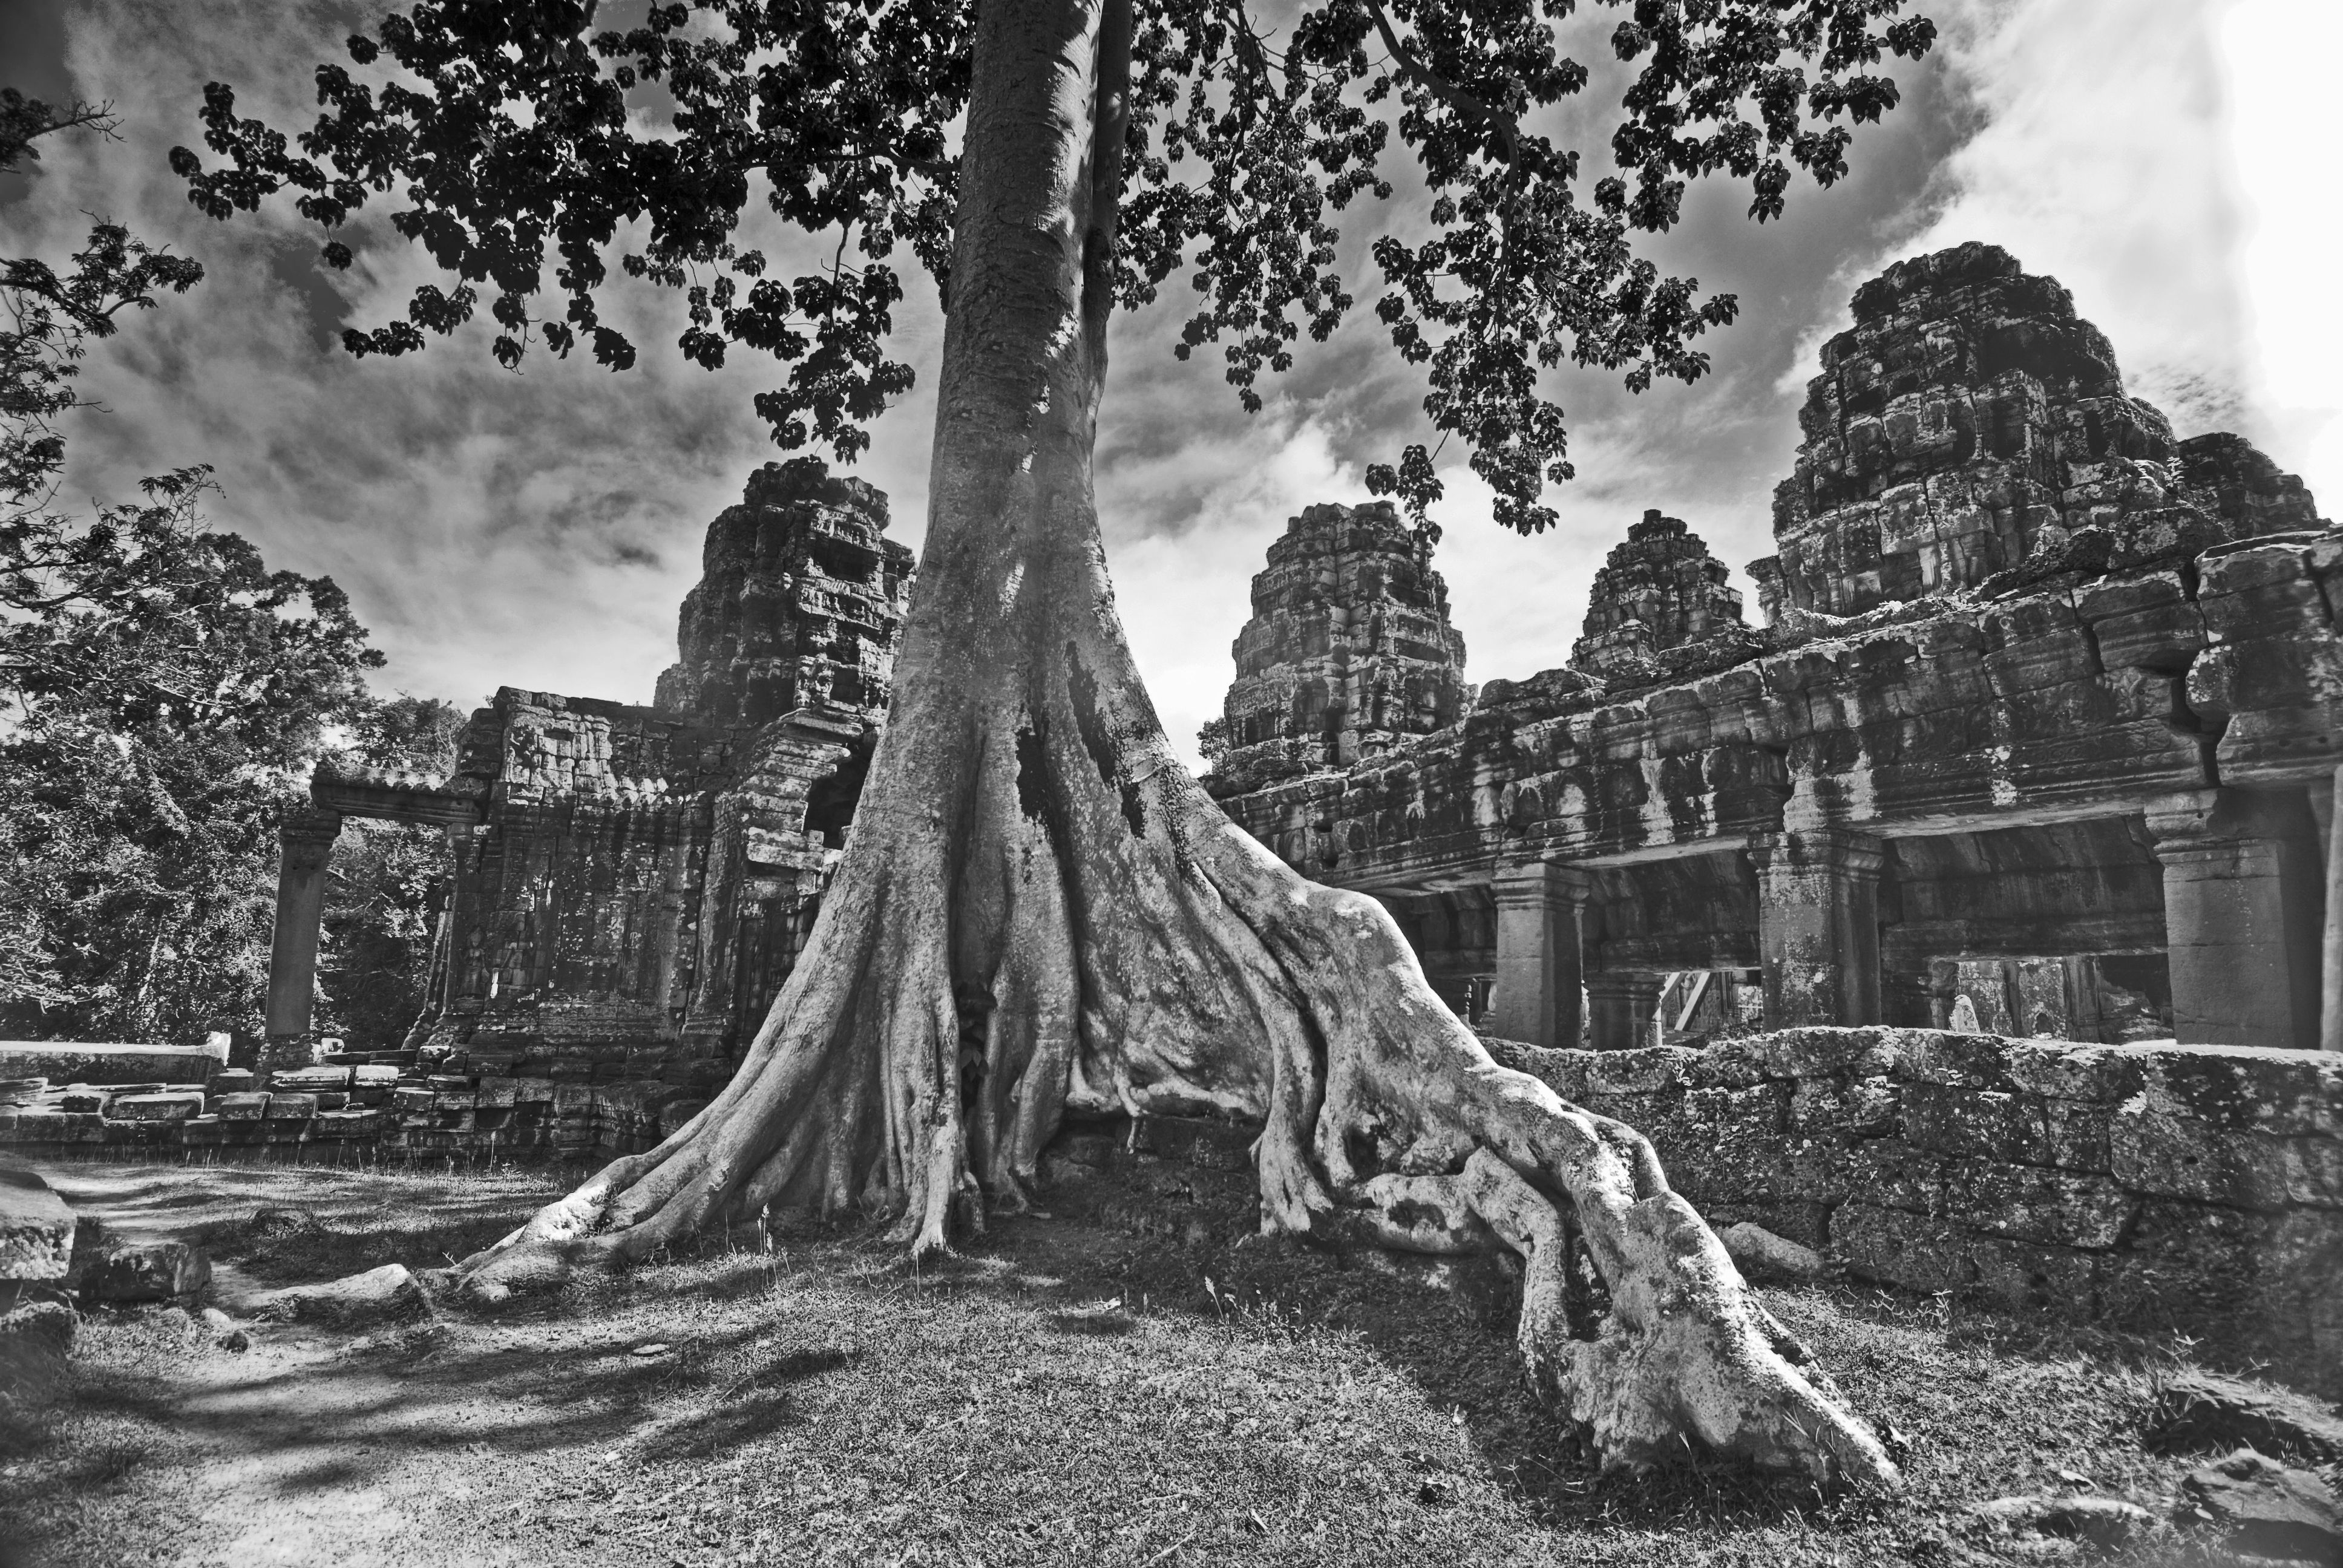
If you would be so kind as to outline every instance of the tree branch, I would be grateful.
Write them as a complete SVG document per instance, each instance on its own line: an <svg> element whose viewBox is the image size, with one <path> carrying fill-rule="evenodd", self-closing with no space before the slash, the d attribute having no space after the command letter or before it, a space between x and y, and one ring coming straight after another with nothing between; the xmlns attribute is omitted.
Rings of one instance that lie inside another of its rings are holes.
<svg viewBox="0 0 2343 1568"><path fill-rule="evenodd" d="M1401 41L1379 0L1367 0L1367 6L1385 47L1409 77L1464 118L1487 129L1494 136L1500 155L1508 165L1517 162L1519 152L1519 130L1513 116L1494 108L1431 70Z"/></svg>

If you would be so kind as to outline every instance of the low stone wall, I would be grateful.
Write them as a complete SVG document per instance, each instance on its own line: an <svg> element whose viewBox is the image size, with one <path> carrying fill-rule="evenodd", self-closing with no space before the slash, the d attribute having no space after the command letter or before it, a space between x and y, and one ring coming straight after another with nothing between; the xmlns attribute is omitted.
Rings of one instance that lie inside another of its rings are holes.
<svg viewBox="0 0 2343 1568"><path fill-rule="evenodd" d="M1857 1276L1917 1291L1975 1293L2000 1304L2145 1331L2177 1330L2278 1367L2292 1381L2343 1395L2343 1055L2255 1048L2085 1045L1926 1030L1815 1028L1713 1043L1606 1053L1490 1043L1500 1060L1538 1076L1568 1100L1633 1124L1652 1139L1674 1184L1715 1224L1745 1219L1835 1258Z"/></svg>
<svg viewBox="0 0 2343 1568"><path fill-rule="evenodd" d="M226 1036L220 1036L213 1045L186 1047L129 1043L0 1040L0 1081L44 1081L112 1085L151 1081L200 1085L227 1063Z"/></svg>
<svg viewBox="0 0 2343 1568"><path fill-rule="evenodd" d="M467 1164L517 1160L601 1159L651 1148L703 1106L706 1097L661 1082L638 1080L579 1081L369 1063L324 1066L266 1074L219 1069L197 1086L160 1082L100 1085L20 1081L0 1101L0 1145L37 1158L189 1157L217 1151L283 1161L327 1163L451 1160Z"/></svg>

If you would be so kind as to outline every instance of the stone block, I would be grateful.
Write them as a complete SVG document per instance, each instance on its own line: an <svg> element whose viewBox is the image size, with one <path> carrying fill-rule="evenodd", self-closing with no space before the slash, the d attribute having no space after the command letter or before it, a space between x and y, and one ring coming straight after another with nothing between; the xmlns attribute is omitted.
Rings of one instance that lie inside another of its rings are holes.
<svg viewBox="0 0 2343 1568"><path fill-rule="evenodd" d="M2255 1130L2281 1134L2315 1132L2343 1136L2343 1057L2332 1052L2244 1046L2130 1047L2145 1074L2147 1103L2170 1114L2235 1131Z"/></svg>
<svg viewBox="0 0 2343 1568"><path fill-rule="evenodd" d="M202 1249L176 1240L138 1241L115 1239L106 1242L93 1261L82 1288L89 1298L99 1302L124 1303L168 1300L195 1293L210 1284L211 1264Z"/></svg>
<svg viewBox="0 0 2343 1568"><path fill-rule="evenodd" d="M304 1121L316 1115L319 1108L317 1094L306 1092L286 1092L273 1091L265 1111L265 1119L270 1121Z"/></svg>
<svg viewBox="0 0 2343 1568"><path fill-rule="evenodd" d="M229 1141L228 1134L231 1128L237 1124L225 1122L216 1115L206 1114L173 1125L176 1141L190 1147L206 1147L222 1145Z"/></svg>
<svg viewBox="0 0 2343 1568"><path fill-rule="evenodd" d="M387 1091L397 1083L400 1070L394 1066L379 1064L367 1064L355 1067L351 1074L351 1087L353 1091L368 1088L378 1088Z"/></svg>
<svg viewBox="0 0 2343 1568"><path fill-rule="evenodd" d="M203 1085L225 1064L224 1047L172 1047L140 1044L0 1040L0 1077L45 1077L51 1082L155 1090L174 1085Z"/></svg>
<svg viewBox="0 0 2343 1568"><path fill-rule="evenodd" d="M71 1263L75 1231L75 1216L36 1171L15 1161L0 1160L0 1281L36 1282L64 1279Z"/></svg>
<svg viewBox="0 0 2343 1568"><path fill-rule="evenodd" d="M1745 1040L1728 1040L1706 1047L1682 1068L1683 1081L1689 1088L1746 1089L1756 1085L1767 1078L1765 1063L1745 1048Z"/></svg>
<svg viewBox="0 0 2343 1568"><path fill-rule="evenodd" d="M2140 1201L2115 1180L1966 1161L1946 1170L1937 1212L1958 1217L1981 1233L2019 1241L2075 1248L2105 1249L2115 1246L2137 1211Z"/></svg>
<svg viewBox="0 0 2343 1568"><path fill-rule="evenodd" d="M516 1082L510 1077L483 1077L478 1082L475 1103L480 1109L509 1108L516 1102Z"/></svg>
<svg viewBox="0 0 2343 1568"><path fill-rule="evenodd" d="M251 1092L256 1088L256 1075L252 1070L245 1069L222 1069L212 1075L207 1087L210 1093L216 1096Z"/></svg>
<svg viewBox="0 0 2343 1568"><path fill-rule="evenodd" d="M1916 1031L1875 1028L1806 1027L1776 1030L1742 1041L1742 1050L1771 1077L1805 1078L1847 1074L1867 1077L1891 1075Z"/></svg>
<svg viewBox="0 0 2343 1568"><path fill-rule="evenodd" d="M1849 1201L1832 1211L1831 1251L1855 1275L1923 1292L1965 1290L1976 1282L1978 1275L1969 1255L1969 1237L1958 1228L1940 1220L1864 1202Z"/></svg>
<svg viewBox="0 0 2343 1568"><path fill-rule="evenodd" d="M2082 1101L2112 1101L2137 1091L2141 1085L2140 1063L2118 1046L2018 1041L2008 1044L2003 1060L2004 1071L2016 1090L2044 1096Z"/></svg>
<svg viewBox="0 0 2343 1568"><path fill-rule="evenodd" d="M2109 1121L2110 1172L2117 1181L2142 1194L2261 1210L2281 1210L2288 1200L2288 1149L2285 1141L2255 1133L2228 1131L2197 1121L2161 1113L2133 1101L2119 1108Z"/></svg>
<svg viewBox="0 0 2343 1568"><path fill-rule="evenodd" d="M391 1108L400 1114L417 1114L429 1111L433 1107L436 1097L429 1089L401 1087L394 1091L391 1097Z"/></svg>
<svg viewBox="0 0 2343 1568"><path fill-rule="evenodd" d="M221 1121L257 1121L266 1113L271 1096L266 1092L219 1094L213 1102L213 1111Z"/></svg>
<svg viewBox="0 0 2343 1568"><path fill-rule="evenodd" d="M21 1078L0 1078L0 1104L22 1107L34 1103L49 1086L45 1077L35 1076Z"/></svg>
<svg viewBox="0 0 2343 1568"><path fill-rule="evenodd" d="M347 1092L350 1085L352 1070L345 1067L313 1066L306 1068L278 1070L271 1074L269 1086L272 1091L313 1094L327 1091Z"/></svg>
<svg viewBox="0 0 2343 1568"><path fill-rule="evenodd" d="M391 1263L351 1277L318 1284L296 1285L267 1293L253 1315L269 1321L319 1322L343 1328L386 1322L410 1321L430 1315L430 1303L419 1282L402 1264Z"/></svg>
<svg viewBox="0 0 2343 1568"><path fill-rule="evenodd" d="M1974 1290L1998 1307L2014 1312L2052 1311L2068 1318L2095 1315L2099 1281L2107 1266L2104 1253L1994 1237L1976 1237L1966 1248L1969 1267L1975 1271Z"/></svg>
<svg viewBox="0 0 2343 1568"><path fill-rule="evenodd" d="M513 1080L515 1105L550 1104L556 1100L556 1086L552 1079L541 1077L523 1077Z"/></svg>
<svg viewBox="0 0 2343 1568"><path fill-rule="evenodd" d="M104 1114L111 1097L106 1091L84 1088L67 1090L56 1095L54 1101L54 1109L70 1112Z"/></svg>
<svg viewBox="0 0 2343 1568"><path fill-rule="evenodd" d="M2287 1200L2296 1204L2343 1208L2343 1141L2327 1138L2305 1137L2282 1140Z"/></svg>
<svg viewBox="0 0 2343 1568"><path fill-rule="evenodd" d="M365 1109L345 1110L320 1111L315 1119L311 1130L312 1136L321 1139L346 1139L373 1137L385 1131L390 1123L391 1118L384 1111Z"/></svg>
<svg viewBox="0 0 2343 1568"><path fill-rule="evenodd" d="M116 1095L108 1105L106 1113L109 1119L130 1121L181 1121L200 1114L205 1111L205 1094L199 1090Z"/></svg>
<svg viewBox="0 0 2343 1568"><path fill-rule="evenodd" d="M1903 1088L1885 1078L1863 1078L1846 1081L1833 1078L1798 1079L1788 1103L1786 1126L1793 1131L1809 1135L1881 1136L1896 1131L1901 1123Z"/></svg>
<svg viewBox="0 0 2343 1568"><path fill-rule="evenodd" d="M2031 1096L1995 1091L1954 1087L1934 1082L1916 1082L1903 1086L1903 1137L1915 1147L1950 1156L2034 1165L2052 1164L2046 1121L2041 1101Z"/></svg>
<svg viewBox="0 0 2343 1568"><path fill-rule="evenodd" d="M1651 1047L1646 1049L1597 1052L1586 1068L1587 1092L1598 1098L1655 1093L1684 1083L1687 1070L1695 1067L1702 1052L1694 1049L1681 1047Z"/></svg>
<svg viewBox="0 0 2343 1568"><path fill-rule="evenodd" d="M2102 1176L2111 1173L2110 1131L2113 1114L2106 1106L2097 1103L2048 1098L2040 1102L2050 1164L2058 1169Z"/></svg>
<svg viewBox="0 0 2343 1568"><path fill-rule="evenodd" d="M2011 1042L1996 1036L1932 1030L1909 1030L1906 1034L1900 1066L1901 1075L1913 1081L1956 1088L2009 1091L2016 1087L2007 1069Z"/></svg>
<svg viewBox="0 0 2343 1568"><path fill-rule="evenodd" d="M443 1112L457 1111L471 1112L478 1105L477 1091L467 1080L461 1089L446 1089L436 1087L430 1092L433 1109Z"/></svg>

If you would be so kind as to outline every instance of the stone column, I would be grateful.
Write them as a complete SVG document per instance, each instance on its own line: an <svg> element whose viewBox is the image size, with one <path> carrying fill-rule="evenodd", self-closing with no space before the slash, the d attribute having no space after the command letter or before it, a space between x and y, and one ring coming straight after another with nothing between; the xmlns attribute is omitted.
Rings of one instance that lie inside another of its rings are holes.
<svg viewBox="0 0 2343 1568"><path fill-rule="evenodd" d="M1803 829L1755 835L1749 850L1758 883L1760 954L1765 974L1766 1028L1776 1029L1806 1025L1870 1025L1883 1021L1883 1009L1877 891L1886 848L1877 838L1842 829Z"/></svg>
<svg viewBox="0 0 2343 1568"><path fill-rule="evenodd" d="M1656 1011L1665 978L1662 975L1632 973L1594 973L1585 978L1590 1013L1590 1045L1594 1050L1609 1050L1640 1049L1658 1043Z"/></svg>
<svg viewBox="0 0 2343 1568"><path fill-rule="evenodd" d="M2343 769L2336 771L2328 798L2330 804L2320 825L2325 845L2325 911L2322 961L2320 1046L2328 1050L2343 1051Z"/></svg>
<svg viewBox="0 0 2343 1568"><path fill-rule="evenodd" d="M1544 1048L1576 1049L1581 1036L1582 914L1592 890L1588 874L1546 862L1503 869L1492 884L1496 910L1495 994L1487 1026L1493 1035Z"/></svg>
<svg viewBox="0 0 2343 1568"><path fill-rule="evenodd" d="M2167 953L2177 1036L2181 1042L2310 1049L2319 1044L2319 934L2316 912L2326 869L2318 863L2316 827L2302 791L2217 789L2168 797L2146 812L2147 826L2163 870Z"/></svg>
<svg viewBox="0 0 2343 1568"><path fill-rule="evenodd" d="M280 873L266 1010L266 1037L259 1065L263 1070L307 1065L314 982L327 863L342 819L337 812L318 807L297 807L287 811L280 826Z"/></svg>

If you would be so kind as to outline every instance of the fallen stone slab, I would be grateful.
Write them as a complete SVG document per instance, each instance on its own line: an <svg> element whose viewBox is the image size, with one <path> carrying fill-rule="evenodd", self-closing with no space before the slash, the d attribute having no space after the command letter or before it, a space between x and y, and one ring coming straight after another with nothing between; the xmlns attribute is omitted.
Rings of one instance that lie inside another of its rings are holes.
<svg viewBox="0 0 2343 1568"><path fill-rule="evenodd" d="M81 1113L103 1113L111 1097L111 1092L81 1086L72 1086L56 1096L55 1109L65 1112Z"/></svg>
<svg viewBox="0 0 2343 1568"><path fill-rule="evenodd" d="M2311 1473L2290 1468L2250 1448L2242 1448L2184 1478L2181 1487L2194 1503L2223 1528L2228 1549L2254 1556L2343 1564L2343 1509L2328 1483Z"/></svg>
<svg viewBox="0 0 2343 1568"><path fill-rule="evenodd" d="M2157 1527L2157 1519L2149 1510L2123 1499L2093 1495L2021 1495L2002 1498L1972 1506L1971 1513L1992 1529L2009 1533L2085 1541L2107 1551L2119 1548Z"/></svg>
<svg viewBox="0 0 2343 1568"><path fill-rule="evenodd" d="M291 1286L268 1293L256 1309L254 1316L269 1321L311 1322L337 1327L348 1327L428 1317L431 1304L420 1282L404 1265L393 1263L333 1282Z"/></svg>
<svg viewBox="0 0 2343 1568"><path fill-rule="evenodd" d="M271 1101L271 1095L266 1092L236 1092L219 1094L216 1097L215 1112L222 1121L256 1121L264 1118Z"/></svg>
<svg viewBox="0 0 2343 1568"><path fill-rule="evenodd" d="M202 1085L226 1063L226 1043L196 1047L176 1047L137 1043L0 1040L0 1077L43 1077L52 1082L98 1086L146 1083Z"/></svg>
<svg viewBox="0 0 2343 1568"><path fill-rule="evenodd" d="M256 1088L256 1074L248 1069L224 1069L211 1075L208 1086L210 1093L220 1096L250 1092Z"/></svg>
<svg viewBox="0 0 2343 1568"><path fill-rule="evenodd" d="M1829 1261L1815 1251L1771 1232L1747 1221L1727 1226L1717 1233L1733 1260L1745 1270L1795 1279L1808 1280L1821 1277L1829 1271Z"/></svg>
<svg viewBox="0 0 2343 1568"><path fill-rule="evenodd" d="M317 1095L308 1092L289 1092L272 1088L265 1111L265 1118L268 1120L306 1120L314 1116L318 1109Z"/></svg>
<svg viewBox="0 0 2343 1568"><path fill-rule="evenodd" d="M91 1262L82 1286L86 1300L118 1304L174 1300L204 1290L211 1281L211 1265L207 1254L200 1248L181 1241L106 1241Z"/></svg>
<svg viewBox="0 0 2343 1568"><path fill-rule="evenodd" d="M0 1402L36 1402L46 1398L61 1378L77 1331L78 1318L69 1306L52 1301L26 1301L0 1315Z"/></svg>
<svg viewBox="0 0 2343 1568"><path fill-rule="evenodd" d="M2269 1456L2329 1462L2343 1459L2343 1421L2319 1402L2289 1391L2258 1386L2199 1370L2173 1375L2159 1391L2148 1419L2147 1437L2150 1448L2161 1452L2226 1452L2246 1447Z"/></svg>
<svg viewBox="0 0 2343 1568"><path fill-rule="evenodd" d="M68 1271L74 1249L75 1221L72 1211L35 1171L17 1161L0 1161L0 1281L52 1281L64 1279Z"/></svg>
<svg viewBox="0 0 2343 1568"><path fill-rule="evenodd" d="M199 1090L115 1095L107 1105L106 1113L111 1120L149 1121L187 1120L205 1112L205 1094Z"/></svg>
<svg viewBox="0 0 2343 1568"><path fill-rule="evenodd" d="M22 1107L33 1104L47 1088L48 1081L45 1076L25 1078L0 1078L0 1104Z"/></svg>

